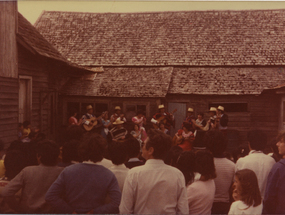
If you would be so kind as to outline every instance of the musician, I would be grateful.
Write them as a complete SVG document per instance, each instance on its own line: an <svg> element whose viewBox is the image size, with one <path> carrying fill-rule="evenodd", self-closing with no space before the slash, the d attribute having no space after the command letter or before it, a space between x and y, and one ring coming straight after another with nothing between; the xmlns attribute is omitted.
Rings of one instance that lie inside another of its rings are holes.
<svg viewBox="0 0 285 215"><path fill-rule="evenodd" d="M111 116L110 120L114 122L119 118L121 118L119 119L125 122L127 121L124 115L125 114L121 114L121 110L120 106L116 106L115 109L115 113Z"/></svg>
<svg viewBox="0 0 285 215"><path fill-rule="evenodd" d="M107 138L108 142L111 143L113 141L121 141L125 140L128 133L128 132L123 126L123 125L125 122L120 119L120 116L114 123L113 121L113 126L114 126L109 132Z"/></svg>
<svg viewBox="0 0 285 215"><path fill-rule="evenodd" d="M80 124L85 125L83 124L88 125L92 125L92 122L91 121L87 121L89 120L87 119L96 118L94 114L93 113L93 109L92 105L88 105L86 108L87 113L83 115L81 119L82 119L82 123Z"/></svg>
<svg viewBox="0 0 285 215"><path fill-rule="evenodd" d="M217 122L217 118L216 114L217 110L215 107L210 107L209 113L210 115L209 123L210 123L209 129L217 129L218 127Z"/></svg>
<svg viewBox="0 0 285 215"><path fill-rule="evenodd" d="M223 106L219 106L217 109L217 119L219 123L218 126L219 129L225 136L227 132L228 119L228 115L224 113L224 108Z"/></svg>
<svg viewBox="0 0 285 215"><path fill-rule="evenodd" d="M160 122L163 122L165 124L165 128L169 130L167 131L170 131L170 129L174 122L174 118L173 114L166 112L165 113L165 109L164 105L159 105L158 110L159 108L159 112L155 114L151 120L151 122L155 125L154 127L158 126Z"/></svg>
<svg viewBox="0 0 285 215"><path fill-rule="evenodd" d="M182 129L184 124L185 123L191 124L190 125L190 131L194 133L195 129L195 119L194 112L193 108L188 108L187 113L187 114L186 118L185 118L183 123L181 127Z"/></svg>

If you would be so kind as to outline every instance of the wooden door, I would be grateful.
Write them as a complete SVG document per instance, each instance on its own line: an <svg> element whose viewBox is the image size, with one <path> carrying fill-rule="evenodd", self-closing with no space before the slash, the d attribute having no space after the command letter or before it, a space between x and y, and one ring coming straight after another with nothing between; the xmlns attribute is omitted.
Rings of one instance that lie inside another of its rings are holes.
<svg viewBox="0 0 285 215"><path fill-rule="evenodd" d="M174 113L175 121L174 127L171 128L171 136L175 136L174 135L177 131L177 130L181 129L181 126L183 122L186 117L186 103L168 103L168 112L172 112L175 109L177 109L177 111L178 112Z"/></svg>

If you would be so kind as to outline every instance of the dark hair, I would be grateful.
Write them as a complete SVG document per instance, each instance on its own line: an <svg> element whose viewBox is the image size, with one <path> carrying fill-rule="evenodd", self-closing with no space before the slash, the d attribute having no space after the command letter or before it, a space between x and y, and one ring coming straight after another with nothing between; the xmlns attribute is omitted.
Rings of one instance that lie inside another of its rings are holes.
<svg viewBox="0 0 285 215"><path fill-rule="evenodd" d="M148 141L146 143L146 149L149 149L151 146L154 149L153 156L155 159L161 159L163 160L167 154L167 153L170 149L172 144L172 140L170 136L166 134L159 130L151 129L150 129L148 133L148 137L149 137Z"/></svg>
<svg viewBox="0 0 285 215"><path fill-rule="evenodd" d="M79 113L78 112L76 108L70 108L70 115L73 116L74 116L75 113Z"/></svg>
<svg viewBox="0 0 285 215"><path fill-rule="evenodd" d="M126 150L127 154L129 158L137 157L139 155L141 146L140 147L140 142L135 138L132 136L128 138L127 137L126 142L127 147Z"/></svg>
<svg viewBox="0 0 285 215"><path fill-rule="evenodd" d="M249 154L249 149L248 144L244 144L246 143L239 145L238 148L234 149L234 151L232 153L235 164L240 157L244 157Z"/></svg>
<svg viewBox="0 0 285 215"><path fill-rule="evenodd" d="M113 141L108 147L108 149L109 155L113 164L118 165L122 164L126 162L128 157L127 152L127 146L126 142L117 142Z"/></svg>
<svg viewBox="0 0 285 215"><path fill-rule="evenodd" d="M24 129L25 128L31 124L30 121L24 121L23 124Z"/></svg>
<svg viewBox="0 0 285 215"><path fill-rule="evenodd" d="M211 151L214 157L224 157L223 154L225 151L227 147L227 143L224 136L222 132L217 130L211 130L207 132L206 133L204 139L206 147L209 151Z"/></svg>
<svg viewBox="0 0 285 215"><path fill-rule="evenodd" d="M40 158L40 160L43 165L50 166L54 166L57 164L57 160L60 153L59 147L54 141L45 139L47 140L40 141L38 144L37 153Z"/></svg>
<svg viewBox="0 0 285 215"><path fill-rule="evenodd" d="M261 196L256 175L252 170L246 169L242 169L244 170L240 170L235 173L236 178L239 180L241 187L242 190L240 190L241 201L242 201L249 207L253 205L254 207L260 205L261 203Z"/></svg>
<svg viewBox="0 0 285 215"><path fill-rule="evenodd" d="M23 123L18 123L18 126L19 128L23 126Z"/></svg>
<svg viewBox="0 0 285 215"><path fill-rule="evenodd" d="M192 151L183 151L178 158L177 163L177 167L183 174L185 178L185 179L186 187L190 181L190 183L192 182L194 178L195 164L195 153Z"/></svg>
<svg viewBox="0 0 285 215"><path fill-rule="evenodd" d="M196 115L201 115L203 119L204 115L204 113L201 112Z"/></svg>
<svg viewBox="0 0 285 215"><path fill-rule="evenodd" d="M202 151L197 151L195 155L195 171L199 173L206 178L204 179L206 180L212 179L216 178L215 167L213 157L213 155L208 151L200 150Z"/></svg>
<svg viewBox="0 0 285 215"><path fill-rule="evenodd" d="M13 140L15 141L12 141L7 149L7 151L14 150L20 150L21 149L23 144L22 141L18 140Z"/></svg>
<svg viewBox="0 0 285 215"><path fill-rule="evenodd" d="M83 130L81 126L77 125L71 125L67 128L66 133L66 140L65 138L66 142L67 142L71 140L80 140L83 136Z"/></svg>
<svg viewBox="0 0 285 215"><path fill-rule="evenodd" d="M68 163L72 161L80 161L78 154L78 150L79 144L80 144L78 140L69 140L71 141L67 142L63 145L62 152L62 160L64 163Z"/></svg>
<svg viewBox="0 0 285 215"><path fill-rule="evenodd" d="M263 131L259 130L252 130L247 133L247 139L249 142L251 148L255 150L262 150L266 147L267 141L267 136Z"/></svg>
<svg viewBox="0 0 285 215"><path fill-rule="evenodd" d="M172 166L177 167L177 162L178 158L183 151L183 150L180 146L176 145L177 146L172 146L168 152L166 158L164 160L165 164L171 165Z"/></svg>
<svg viewBox="0 0 285 215"><path fill-rule="evenodd" d="M284 142L285 140L285 131L280 131L282 132L279 132L276 138L276 140L277 142L282 141L282 138ZM276 144L276 143L275 142L275 144Z"/></svg>
<svg viewBox="0 0 285 215"><path fill-rule="evenodd" d="M136 125L137 126L139 130L140 128L141 127L137 124L133 123L133 128L134 130Z"/></svg>
<svg viewBox="0 0 285 215"><path fill-rule="evenodd" d="M189 131L190 131L192 127L189 123L185 122L183 123L183 127L184 127Z"/></svg>
<svg viewBox="0 0 285 215"><path fill-rule="evenodd" d="M143 116L144 112L144 111L140 109L137 111L137 115L142 114Z"/></svg>
<svg viewBox="0 0 285 215"><path fill-rule="evenodd" d="M5 176L9 179L7 180L11 180L18 174L19 174L22 169L27 166L27 162L28 163L25 155L22 151L16 150L11 150L7 152L4 159L4 165L6 170L5 171Z"/></svg>
<svg viewBox="0 0 285 215"><path fill-rule="evenodd" d="M81 144L79 146L79 155L83 161L87 161L90 160L96 163L97 162L101 161L103 158L103 156L107 148L107 143L105 137L104 139L101 135L94 133L96 134L91 134L91 135L87 133L83 138L83 140Z"/></svg>

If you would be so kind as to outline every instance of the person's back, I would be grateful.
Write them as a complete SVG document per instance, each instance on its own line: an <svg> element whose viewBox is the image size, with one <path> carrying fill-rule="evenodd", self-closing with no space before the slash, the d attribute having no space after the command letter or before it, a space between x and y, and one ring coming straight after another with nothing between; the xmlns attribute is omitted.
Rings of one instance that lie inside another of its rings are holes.
<svg viewBox="0 0 285 215"><path fill-rule="evenodd" d="M262 151L265 147L267 142L267 138L266 134L259 130L255 130L253 131L249 131L248 136L249 146L250 150L249 155L239 159L238 160L236 164L236 172L239 170L245 169L249 169L255 172L256 175L258 180L258 184L260 189L262 199L264 197L265 189L267 181L268 175L272 167L275 163L275 160L271 157L267 155L265 155Z"/></svg>
<svg viewBox="0 0 285 215"><path fill-rule="evenodd" d="M160 131L151 129L148 134L148 138L142 149L142 154L146 161L145 165L133 168L129 172L125 181L120 208L120 214L127 214L131 213L138 214L188 214L188 207L185 183L184 177L181 171L164 163L163 159L170 148L172 139L169 136Z"/></svg>
<svg viewBox="0 0 285 215"><path fill-rule="evenodd" d="M41 164L37 166L29 166L25 168L6 186L2 192L2 196L4 196L7 203L11 202L11 198L22 188L21 200L17 208L17 212L26 213L52 213L53 211L51 207L45 201L45 195L47 191L51 185L57 178L63 169L63 168L56 166L57 160L59 153L59 149L54 142L47 140L40 143L38 151L38 158ZM10 206L15 204L11 203Z"/></svg>

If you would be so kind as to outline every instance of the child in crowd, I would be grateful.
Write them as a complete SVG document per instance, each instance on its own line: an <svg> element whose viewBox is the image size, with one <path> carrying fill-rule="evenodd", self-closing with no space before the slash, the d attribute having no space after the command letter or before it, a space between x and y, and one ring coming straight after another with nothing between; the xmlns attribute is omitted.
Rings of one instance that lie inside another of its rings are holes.
<svg viewBox="0 0 285 215"><path fill-rule="evenodd" d="M238 171L235 173L235 177L233 197L236 201L232 203L231 207L230 208L229 215L234 214L242 214L246 215L257 214L261 214L262 212L262 206L263 208L262 201L260 191L258 185L257 177L253 171L248 169L245 169Z"/></svg>

